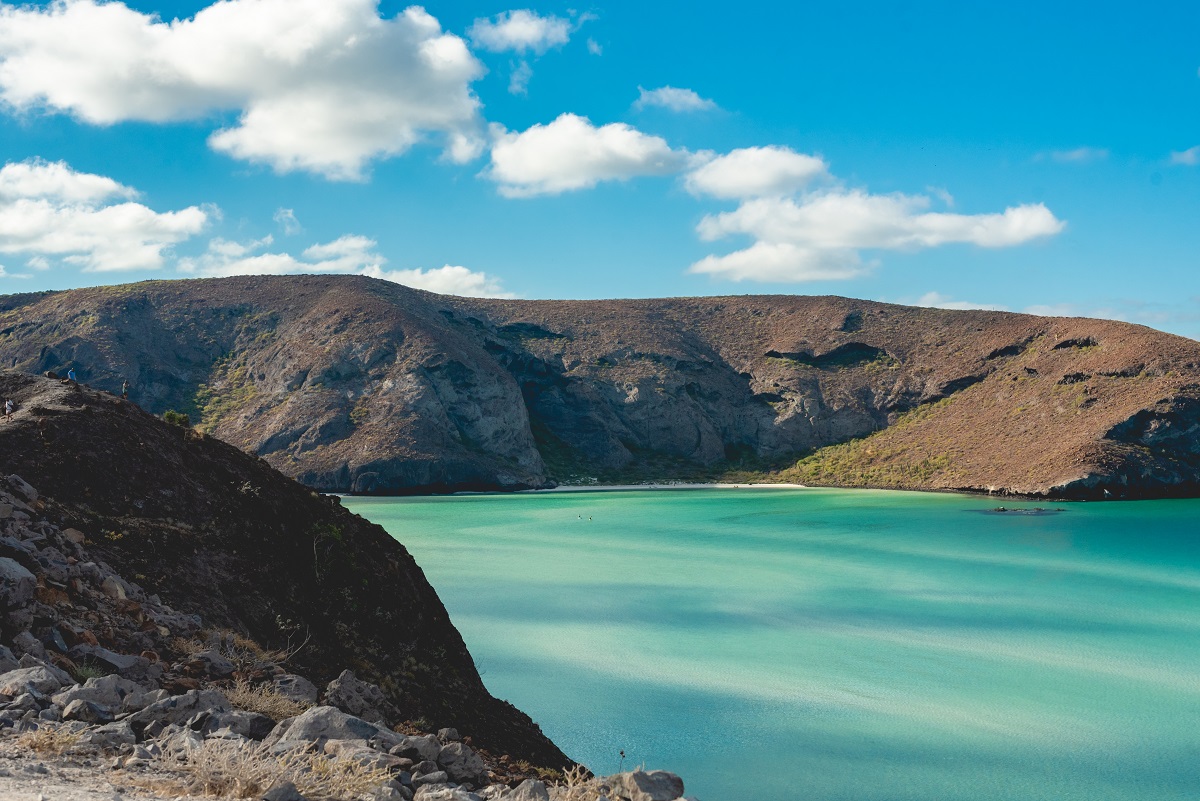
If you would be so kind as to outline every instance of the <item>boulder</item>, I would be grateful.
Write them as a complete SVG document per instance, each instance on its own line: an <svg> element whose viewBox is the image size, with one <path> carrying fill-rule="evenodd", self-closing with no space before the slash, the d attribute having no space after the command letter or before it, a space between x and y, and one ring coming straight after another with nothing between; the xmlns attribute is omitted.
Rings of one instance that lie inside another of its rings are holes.
<svg viewBox="0 0 1200 801"><path fill-rule="evenodd" d="M0 644L0 675L18 668L18 662L16 657L10 649Z"/></svg>
<svg viewBox="0 0 1200 801"><path fill-rule="evenodd" d="M222 730L227 730L233 734L253 740L263 740L272 732L276 724L272 719L262 714L241 710L232 710L227 712L217 712L212 714L204 724L203 729L204 733L212 733Z"/></svg>
<svg viewBox="0 0 1200 801"><path fill-rule="evenodd" d="M218 678L225 678L231 676L236 670L235 665L215 650L207 650L196 653L185 663L193 675L204 674Z"/></svg>
<svg viewBox="0 0 1200 801"><path fill-rule="evenodd" d="M114 721L114 710L90 700L77 699L68 703L63 709L62 716L64 720L74 720L92 724L106 724Z"/></svg>
<svg viewBox="0 0 1200 801"><path fill-rule="evenodd" d="M471 748L460 742L452 742L442 747L436 760L454 782L461 783L470 782L478 785L487 783L488 771L486 764Z"/></svg>
<svg viewBox="0 0 1200 801"><path fill-rule="evenodd" d="M106 749L115 749L125 745L133 745L137 739L134 731L128 720L121 720L85 730L82 736L82 742Z"/></svg>
<svg viewBox="0 0 1200 801"><path fill-rule="evenodd" d="M331 706L316 706L298 716L281 721L266 739L265 744L269 747L279 743L291 741L344 740L370 740L391 734L368 722L345 713ZM399 736L395 734L395 740L400 740Z"/></svg>
<svg viewBox="0 0 1200 801"><path fill-rule="evenodd" d="M285 779L278 780L260 797L261 801L309 801L306 797L302 795L293 783Z"/></svg>
<svg viewBox="0 0 1200 801"><path fill-rule="evenodd" d="M53 696L54 703L65 708L75 700L90 701L113 710L123 709L126 698L132 695L145 695L145 689L134 682L115 675L101 677L88 679L84 684L63 690Z"/></svg>
<svg viewBox="0 0 1200 801"><path fill-rule="evenodd" d="M215 713L230 711L231 707L224 695L215 690L193 690L181 695L172 696L163 700L153 703L126 719L134 728L140 731L152 722L159 721L164 723L183 724L190 720L198 714L206 712Z"/></svg>
<svg viewBox="0 0 1200 801"><path fill-rule="evenodd" d="M443 785L449 783L449 777L447 773L440 770L413 776L412 781L414 787L421 787L427 785Z"/></svg>
<svg viewBox="0 0 1200 801"><path fill-rule="evenodd" d="M304 677L293 674L284 674L274 678L273 685L276 692L292 701L303 703L315 704L319 697L319 690L314 684Z"/></svg>
<svg viewBox="0 0 1200 801"><path fill-rule="evenodd" d="M13 647L21 654L27 654L40 660L45 660L47 655L43 643L39 640L29 631L23 631L12 638Z"/></svg>
<svg viewBox="0 0 1200 801"><path fill-rule="evenodd" d="M682 779L677 775L664 771L632 771L607 777L603 780L612 788L612 794L619 798L627 798L631 801L675 801L683 797L684 787Z"/></svg>
<svg viewBox="0 0 1200 801"><path fill-rule="evenodd" d="M15 492L24 497L26 501L31 503L38 500L38 494L36 490L19 476L14 474L8 476L6 482L10 490Z"/></svg>
<svg viewBox="0 0 1200 801"><path fill-rule="evenodd" d="M459 787L451 787L435 785L426 785L418 788L414 795L414 801L485 801L482 796Z"/></svg>
<svg viewBox="0 0 1200 801"><path fill-rule="evenodd" d="M416 762L427 761L436 762L443 746L433 735L422 735L420 736L402 736L397 744L389 751L394 755L408 758Z"/></svg>
<svg viewBox="0 0 1200 801"><path fill-rule="evenodd" d="M51 694L57 692L67 684L71 683L69 677L67 682L62 681L61 672L44 665L38 665L10 671L0 676L0 694L16 697L26 692L31 688L43 694Z"/></svg>
<svg viewBox="0 0 1200 801"><path fill-rule="evenodd" d="M0 607L7 609L14 609L25 606L33 600L37 587L36 577L28 570L13 559L6 557L0 557Z"/></svg>
<svg viewBox="0 0 1200 801"><path fill-rule="evenodd" d="M438 739L444 742L451 742L461 740L458 730L452 727L447 727L438 730L437 735Z"/></svg>
<svg viewBox="0 0 1200 801"><path fill-rule="evenodd" d="M338 708L352 715L374 723L382 723L390 717L394 717L394 710L381 689L376 685L357 679L352 671L344 670L339 676L328 684L325 696L325 703Z"/></svg>
<svg viewBox="0 0 1200 801"><path fill-rule="evenodd" d="M502 796L503 801L549 801L550 796L547 787L542 781L534 779L528 779Z"/></svg>

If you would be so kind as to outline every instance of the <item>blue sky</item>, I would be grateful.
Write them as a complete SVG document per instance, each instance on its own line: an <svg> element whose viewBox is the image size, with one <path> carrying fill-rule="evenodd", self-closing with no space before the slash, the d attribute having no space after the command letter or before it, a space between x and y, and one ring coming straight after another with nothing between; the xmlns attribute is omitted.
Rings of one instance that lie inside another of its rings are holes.
<svg viewBox="0 0 1200 801"><path fill-rule="evenodd" d="M899 302L1116 317L1200 338L1200 7L1167 3L1139 9L1093 3L894 3L677 5L612 2L592 6L429 3L422 8L369 0L231 0L221 3L76 2L0 7L0 293L245 272L361 272L440 291L542 299L769 293L836 294Z"/></svg>

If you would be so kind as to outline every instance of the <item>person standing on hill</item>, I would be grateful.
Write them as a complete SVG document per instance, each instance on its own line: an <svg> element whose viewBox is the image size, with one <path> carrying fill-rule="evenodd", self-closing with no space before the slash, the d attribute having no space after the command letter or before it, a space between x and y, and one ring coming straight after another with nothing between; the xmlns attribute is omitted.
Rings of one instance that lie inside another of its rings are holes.
<svg viewBox="0 0 1200 801"><path fill-rule="evenodd" d="M67 376L67 380L71 382L76 382L76 374L73 367L68 370Z"/></svg>
<svg viewBox="0 0 1200 801"><path fill-rule="evenodd" d="M6 399L4 407L4 413L6 418L10 417L13 414L15 406L13 401L10 399Z"/></svg>
<svg viewBox="0 0 1200 801"><path fill-rule="evenodd" d="M128 399L128 393L129 385L127 380L123 380L121 390L121 395L122 399Z"/></svg>

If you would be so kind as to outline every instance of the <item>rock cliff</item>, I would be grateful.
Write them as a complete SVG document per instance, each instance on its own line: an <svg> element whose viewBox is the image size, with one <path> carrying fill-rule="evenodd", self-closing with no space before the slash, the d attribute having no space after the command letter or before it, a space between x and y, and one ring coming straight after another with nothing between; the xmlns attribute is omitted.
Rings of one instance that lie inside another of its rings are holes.
<svg viewBox="0 0 1200 801"><path fill-rule="evenodd" d="M913 308L833 297L781 296L599 301L508 301L445 297L361 277L295 276L156 282L0 298L0 364L32 373L75 367L80 380L114 392L128 379L132 399L151 411L184 410L207 432L251 453L313 488L371 493L524 488L569 481L718 477L740 469L740 476L839 485L973 490L1055 497L1149 497L1200 493L1200 342L1113 321Z"/></svg>
<svg viewBox="0 0 1200 801"><path fill-rule="evenodd" d="M206 626L242 633L266 648L292 651L289 664L317 683L329 682L347 668L382 688L383 698L371 700L395 721L421 721L424 728L455 727L488 751L552 768L571 764L526 715L489 695L443 605L408 552L387 533L341 507L336 498L322 496L285 477L264 462L213 437L154 418L133 403L76 384L0 370L0 396L16 400L16 414L0 420L0 465L23 478L3 485L12 500L0 499L0 643L53 651L68 659L98 661L128 678L171 684L156 660L178 649L178 638L191 636L201 617Z"/></svg>

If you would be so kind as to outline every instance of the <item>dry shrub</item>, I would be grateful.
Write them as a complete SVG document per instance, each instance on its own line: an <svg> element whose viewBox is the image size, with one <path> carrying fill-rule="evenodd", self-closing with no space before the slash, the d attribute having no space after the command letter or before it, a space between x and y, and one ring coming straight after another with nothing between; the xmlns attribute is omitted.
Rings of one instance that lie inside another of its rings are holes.
<svg viewBox="0 0 1200 801"><path fill-rule="evenodd" d="M602 794L600 780L593 777L589 771L581 765L577 765L563 772L563 783L551 788L551 798L555 801L596 801Z"/></svg>
<svg viewBox="0 0 1200 801"><path fill-rule="evenodd" d="M273 755L260 744L246 744L209 739L197 748L165 755L163 759L163 766L183 773L190 792L216 797L257 798L279 780L291 781L303 796L319 801L354 798L374 790L393 776L384 768L364 765L349 757L333 757L318 753L296 751L281 755Z"/></svg>
<svg viewBox="0 0 1200 801"><path fill-rule="evenodd" d="M265 715L277 722L286 718L298 716L308 709L312 704L296 701L281 694L271 685L265 684L254 685L244 679L238 679L231 688L225 689L224 693L232 705L236 708Z"/></svg>
<svg viewBox="0 0 1200 801"><path fill-rule="evenodd" d="M81 737L79 733L60 728L42 725L38 730L23 734L15 740L17 746L40 754L53 755L60 755L64 753L80 741Z"/></svg>

